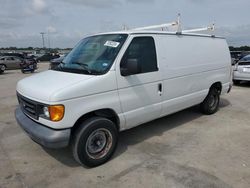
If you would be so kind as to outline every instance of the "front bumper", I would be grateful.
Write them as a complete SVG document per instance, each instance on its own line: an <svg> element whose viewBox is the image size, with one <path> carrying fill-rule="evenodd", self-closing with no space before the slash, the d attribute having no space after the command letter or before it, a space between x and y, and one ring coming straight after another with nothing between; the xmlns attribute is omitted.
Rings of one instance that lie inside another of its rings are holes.
<svg viewBox="0 0 250 188"><path fill-rule="evenodd" d="M52 129L44 126L32 120L25 115L22 111L20 107L18 107L15 112L15 116L18 123L22 128L31 138L33 140L39 144L47 148L62 148L68 146L69 144L71 129L57 130Z"/></svg>

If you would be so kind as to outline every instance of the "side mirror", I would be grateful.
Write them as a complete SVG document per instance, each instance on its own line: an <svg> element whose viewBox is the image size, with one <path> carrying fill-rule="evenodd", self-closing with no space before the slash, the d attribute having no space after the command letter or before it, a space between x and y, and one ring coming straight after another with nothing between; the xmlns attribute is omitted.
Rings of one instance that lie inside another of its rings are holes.
<svg viewBox="0 0 250 188"><path fill-rule="evenodd" d="M126 61L121 64L125 64L121 67L121 75L123 76L127 76L139 73L138 62L138 60L136 59L127 59Z"/></svg>

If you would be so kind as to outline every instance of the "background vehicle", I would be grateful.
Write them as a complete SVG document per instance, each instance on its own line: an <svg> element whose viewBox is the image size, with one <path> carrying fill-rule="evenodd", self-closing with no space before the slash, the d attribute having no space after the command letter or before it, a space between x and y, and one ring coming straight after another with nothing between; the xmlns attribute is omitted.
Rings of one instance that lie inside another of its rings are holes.
<svg viewBox="0 0 250 188"><path fill-rule="evenodd" d="M38 62L43 61L49 61L53 59L59 58L60 56L56 54L48 53L46 54L45 54L41 56L36 59Z"/></svg>
<svg viewBox="0 0 250 188"><path fill-rule="evenodd" d="M242 51L231 51L230 53L232 60L232 65L235 65L239 60L240 59L242 58Z"/></svg>
<svg viewBox="0 0 250 188"><path fill-rule="evenodd" d="M8 56L17 57L22 59L25 58L25 55L20 53L3 53L1 54L0 55L1 56Z"/></svg>
<svg viewBox="0 0 250 188"><path fill-rule="evenodd" d="M20 63L21 69L21 70L23 73L28 72L29 72L33 73L37 68L37 63L35 59L31 58L25 58L21 64Z"/></svg>
<svg viewBox="0 0 250 188"><path fill-rule="evenodd" d="M250 55L248 55L244 57L238 61L235 65L233 73L233 80L234 84L238 84L242 81L250 81Z"/></svg>
<svg viewBox="0 0 250 188"><path fill-rule="evenodd" d="M12 56L2 56L4 57L0 57L0 72L2 73L6 70L20 69L22 67L20 66L23 61L21 58Z"/></svg>
<svg viewBox="0 0 250 188"><path fill-rule="evenodd" d="M67 54L63 55L58 58L50 60L50 69L52 69L52 70L56 68L60 63L62 63L63 60Z"/></svg>

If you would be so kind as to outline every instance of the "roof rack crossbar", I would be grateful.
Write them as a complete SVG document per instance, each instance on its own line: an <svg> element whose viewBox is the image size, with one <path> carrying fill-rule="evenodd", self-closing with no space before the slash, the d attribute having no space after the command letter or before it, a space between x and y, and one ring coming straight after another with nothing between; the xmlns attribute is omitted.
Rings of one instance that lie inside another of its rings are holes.
<svg viewBox="0 0 250 188"><path fill-rule="evenodd" d="M150 26L142 27L131 29L134 30L146 30L155 29L164 28L168 27L175 26L178 24L176 20L175 22L167 23L158 25L154 25Z"/></svg>
<svg viewBox="0 0 250 188"><path fill-rule="evenodd" d="M190 33L194 32L207 31L215 31L215 24L212 24L212 26L202 27L204 28L191 29L187 30L183 30L182 33Z"/></svg>

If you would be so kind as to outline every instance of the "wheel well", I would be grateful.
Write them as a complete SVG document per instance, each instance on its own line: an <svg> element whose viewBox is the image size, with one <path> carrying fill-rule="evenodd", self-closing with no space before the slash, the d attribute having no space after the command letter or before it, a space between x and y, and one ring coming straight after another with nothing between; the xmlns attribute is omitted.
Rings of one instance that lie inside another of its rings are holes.
<svg viewBox="0 0 250 188"><path fill-rule="evenodd" d="M72 131L73 131L79 127L81 123L82 122L86 120L91 117L95 116L104 117L112 121L116 126L118 131L120 130L120 125L119 127L120 123L119 118L115 111L111 109L99 109L101 110L96 110L83 115L84 116L82 116L77 120L72 129Z"/></svg>
<svg viewBox="0 0 250 188"><path fill-rule="evenodd" d="M212 88L216 88L219 93L221 93L222 89L222 83L221 82L217 82L211 85L213 86L210 87L210 91Z"/></svg>

